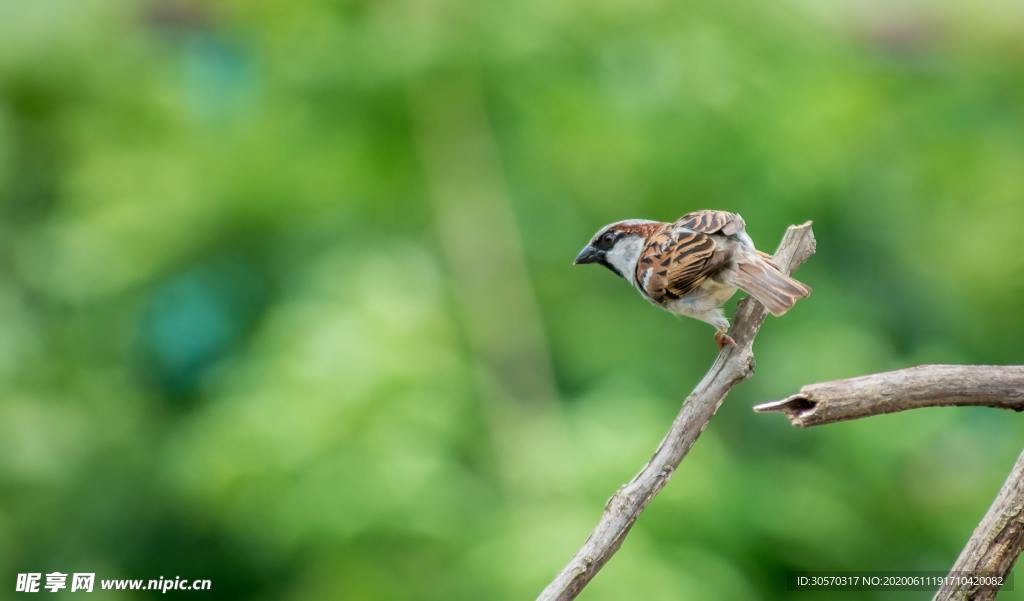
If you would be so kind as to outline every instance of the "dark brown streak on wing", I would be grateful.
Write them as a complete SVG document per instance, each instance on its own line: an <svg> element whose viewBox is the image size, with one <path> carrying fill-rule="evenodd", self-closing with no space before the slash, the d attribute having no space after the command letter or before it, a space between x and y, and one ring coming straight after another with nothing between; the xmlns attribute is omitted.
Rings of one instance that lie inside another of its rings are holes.
<svg viewBox="0 0 1024 601"><path fill-rule="evenodd" d="M655 302L659 304L676 299L690 292L698 286L707 278L722 268L726 259L725 254L718 249L713 239L707 234L675 225L656 235L642 253L638 266L637 276L641 284L648 268L653 270L648 279L645 293Z"/></svg>
<svg viewBox="0 0 1024 601"><path fill-rule="evenodd" d="M712 210L700 210L685 214L674 223L673 227L679 227L709 234L721 233L729 237L745 230L745 223L740 215L726 211Z"/></svg>

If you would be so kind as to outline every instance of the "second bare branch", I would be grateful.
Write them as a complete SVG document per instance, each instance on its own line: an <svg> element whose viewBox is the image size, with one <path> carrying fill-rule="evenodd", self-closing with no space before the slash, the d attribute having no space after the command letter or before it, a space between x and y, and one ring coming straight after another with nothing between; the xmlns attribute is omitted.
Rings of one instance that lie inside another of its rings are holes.
<svg viewBox="0 0 1024 601"><path fill-rule="evenodd" d="M846 379L806 385L799 392L784 399L755 406L756 412L783 412L794 426L805 427L924 407L941 406L983 406L1024 411L1024 366L923 365L916 367Z"/></svg>

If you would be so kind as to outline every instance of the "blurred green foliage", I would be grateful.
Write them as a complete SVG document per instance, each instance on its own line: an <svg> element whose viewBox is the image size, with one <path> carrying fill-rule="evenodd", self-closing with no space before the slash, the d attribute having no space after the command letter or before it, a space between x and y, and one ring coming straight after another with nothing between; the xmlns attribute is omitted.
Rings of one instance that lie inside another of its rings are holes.
<svg viewBox="0 0 1024 601"><path fill-rule="evenodd" d="M929 362L1020 363L1024 288L1024 13L1015 2L693 2L601 0L594 2L337 2L44 0L0 6L0 587L12 592L15 572L96 571L99 577L211 577L216 599L531 599L581 544L609 495L644 463L715 352L710 327L656 310L604 270L569 267L575 252L600 225L629 216L671 220L689 209L720 208L742 212L754 239L770 251L787 224L813 218L820 250L799 274L816 292L783 319L769 321L757 342L758 374L738 389L583 599L811 599L784 589L787 570L946 569L952 562L1021 449L1021 416L990 410L925 410L803 431L748 409L806 383ZM864 594L858 598L915 598L911 593Z"/></svg>

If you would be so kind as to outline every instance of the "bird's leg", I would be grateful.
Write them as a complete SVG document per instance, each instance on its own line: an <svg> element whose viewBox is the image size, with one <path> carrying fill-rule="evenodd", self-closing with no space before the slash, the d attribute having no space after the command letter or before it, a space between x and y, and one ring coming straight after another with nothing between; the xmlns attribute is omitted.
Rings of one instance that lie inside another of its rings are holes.
<svg viewBox="0 0 1024 601"><path fill-rule="evenodd" d="M736 344L735 340L724 331L720 330L715 332L715 340L720 350L729 345L735 346Z"/></svg>
<svg viewBox="0 0 1024 601"><path fill-rule="evenodd" d="M729 321L725 317L720 307L717 307L708 314L704 320L716 328L715 340L720 350L729 345L735 345L736 343L734 339L727 334L730 327Z"/></svg>

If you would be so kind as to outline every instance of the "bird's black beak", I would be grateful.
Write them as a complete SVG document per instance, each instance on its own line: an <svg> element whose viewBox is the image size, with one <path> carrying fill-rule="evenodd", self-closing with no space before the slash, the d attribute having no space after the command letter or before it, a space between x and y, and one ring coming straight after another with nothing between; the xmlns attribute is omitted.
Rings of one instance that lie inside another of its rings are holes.
<svg viewBox="0 0 1024 601"><path fill-rule="evenodd" d="M595 248L588 244L577 256L574 261L574 264L577 265L598 262L603 258L604 252Z"/></svg>

